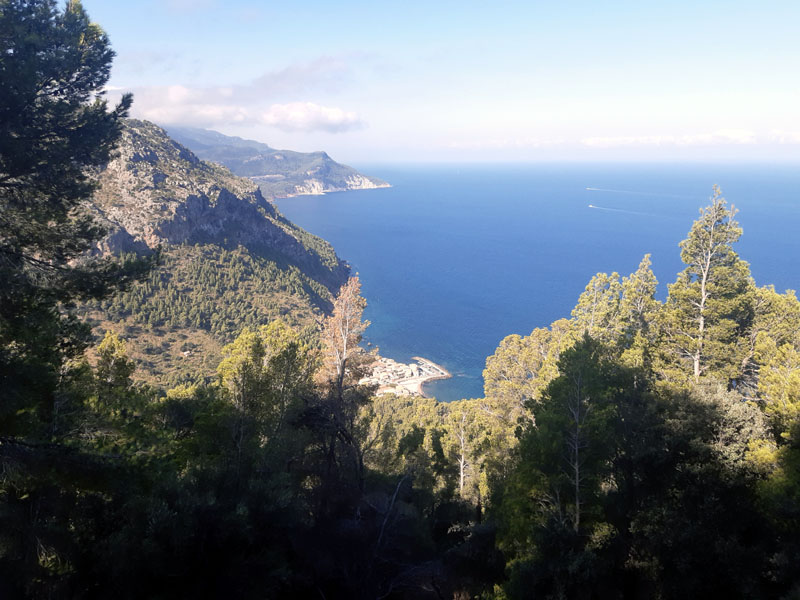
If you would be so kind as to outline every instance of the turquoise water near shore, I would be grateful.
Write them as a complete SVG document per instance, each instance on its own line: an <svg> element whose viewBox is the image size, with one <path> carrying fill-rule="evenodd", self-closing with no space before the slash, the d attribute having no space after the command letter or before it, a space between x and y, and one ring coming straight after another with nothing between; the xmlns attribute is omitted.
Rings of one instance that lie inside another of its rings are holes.
<svg viewBox="0 0 800 600"><path fill-rule="evenodd" d="M297 224L329 241L360 276L368 307L365 315L372 323L365 338L385 356L404 362L421 355L445 367L455 377L425 385L426 393L443 401L482 396L484 362L507 334L522 334L568 316L589 279L599 271L627 274L635 270L644 253L651 253L661 298L681 267L679 246L701 207L707 204L714 184L720 185L726 198L741 211L737 218L745 231L736 251L749 262L757 284L774 284L779 291L800 286L800 165L733 164L541 164L533 165L359 165L360 171L390 181L391 188L299 197L277 201L280 211Z"/></svg>

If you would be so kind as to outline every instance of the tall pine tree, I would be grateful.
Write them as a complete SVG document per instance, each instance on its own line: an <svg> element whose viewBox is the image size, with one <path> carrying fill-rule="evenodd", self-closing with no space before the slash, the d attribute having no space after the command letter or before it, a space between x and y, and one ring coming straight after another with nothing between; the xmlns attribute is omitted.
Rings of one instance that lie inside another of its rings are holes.
<svg viewBox="0 0 800 600"><path fill-rule="evenodd" d="M118 138L122 121L132 101L128 95L111 111L102 96L113 56L106 34L96 25L91 23L79 2L72 1L61 11L53 0L8 0L0 3L0 134L0 282L0 388L4 397L0 410L0 434L42 437L48 431L59 384L63 383L67 359L81 354L89 338L89 330L70 312L76 300L101 297L146 268L141 261L131 260L124 264L111 259L88 259L85 254L104 233L94 220L86 205L95 187L90 173L107 162Z"/></svg>
<svg viewBox="0 0 800 600"><path fill-rule="evenodd" d="M687 266L678 276L677 281L669 286L669 296L662 314L662 330L664 337L664 373L670 379L699 382L701 377L710 375L726 380L735 380L740 373L747 331L751 324L754 287L747 263L739 258L732 246L743 232L735 219L736 209L728 207L719 188L715 185L711 204L701 210L699 219L694 222L687 238L681 242L681 259Z"/></svg>

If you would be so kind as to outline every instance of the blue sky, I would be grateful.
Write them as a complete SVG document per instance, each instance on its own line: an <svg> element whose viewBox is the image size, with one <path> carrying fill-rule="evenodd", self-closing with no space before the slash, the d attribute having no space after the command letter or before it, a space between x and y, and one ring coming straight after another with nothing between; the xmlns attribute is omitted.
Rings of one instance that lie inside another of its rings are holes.
<svg viewBox="0 0 800 600"><path fill-rule="evenodd" d="M620 2L575 1L479 2L439 0L392 2L257 2L253 0L140 0L136 2L82 0L90 16L106 30L117 53L108 96L131 90L135 96L133 115L163 124L190 124L263 141L275 147L307 151L323 149L344 162L591 160L800 160L800 3L724 1Z"/></svg>

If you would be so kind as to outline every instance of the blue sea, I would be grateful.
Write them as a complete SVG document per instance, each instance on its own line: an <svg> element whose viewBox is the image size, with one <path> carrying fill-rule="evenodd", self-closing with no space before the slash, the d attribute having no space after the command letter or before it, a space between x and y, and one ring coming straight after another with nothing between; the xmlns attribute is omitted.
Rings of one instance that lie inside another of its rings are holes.
<svg viewBox="0 0 800 600"><path fill-rule="evenodd" d="M651 253L661 299L682 266L678 245L710 198L713 184L719 184L726 199L740 211L737 217L745 232L735 248L749 264L758 285L773 284L780 291L800 286L800 165L733 164L594 164L396 166L359 165L361 171L391 182L391 188L299 197L278 201L279 209L293 222L332 243L338 253L359 274L368 306L365 317L372 321L365 339L385 356L405 362L418 355L445 366L455 377L426 385L426 394L444 401L482 396L484 363L505 336L514 333L523 335L568 315L593 274L616 271L624 276L635 270L644 254Z"/></svg>

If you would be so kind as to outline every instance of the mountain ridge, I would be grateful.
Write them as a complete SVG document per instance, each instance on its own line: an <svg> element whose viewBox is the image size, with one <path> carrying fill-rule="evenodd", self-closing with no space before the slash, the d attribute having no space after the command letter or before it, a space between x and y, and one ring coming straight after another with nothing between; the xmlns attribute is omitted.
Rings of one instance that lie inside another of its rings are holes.
<svg viewBox="0 0 800 600"><path fill-rule="evenodd" d="M131 341L131 354L141 363L143 379L157 380L174 373L173 381L194 372L208 377L218 362L221 346L231 341L245 327L253 328L279 318L310 335L330 308L334 296L351 271L349 265L338 257L330 244L292 224L268 201L253 181L233 174L226 167L199 159L191 150L169 137L166 131L151 122L127 119L114 158L96 176L99 186L89 207L109 233L95 248L94 254L147 253L160 249L161 262L146 279L116 297L82 307L98 335L111 328Z"/></svg>
<svg viewBox="0 0 800 600"><path fill-rule="evenodd" d="M350 167L336 162L324 151L306 153L272 148L268 144L235 136L229 136L212 130L178 126L166 126L169 134L204 160L215 162L225 166L237 175L249 178L258 184L263 194L270 198L282 198L300 195L320 195L331 192L389 187L388 183L377 178L365 175Z"/></svg>

